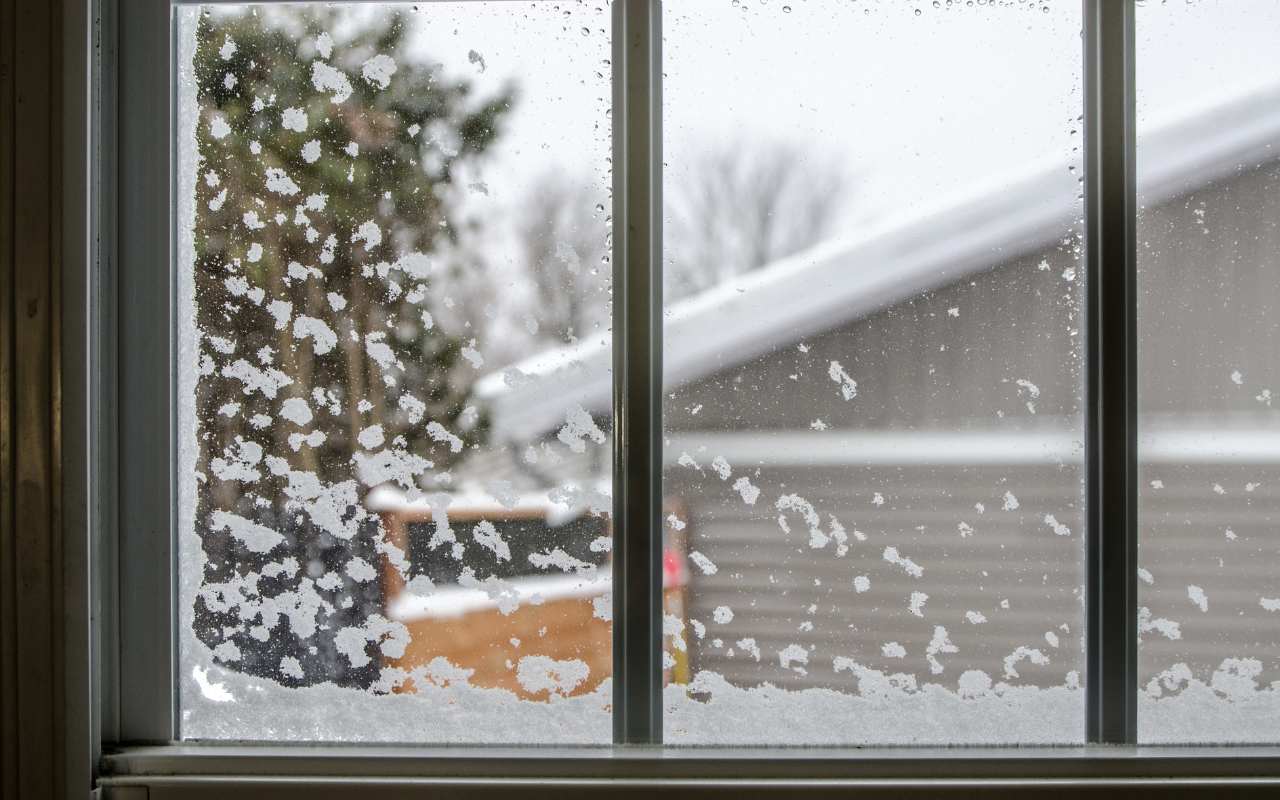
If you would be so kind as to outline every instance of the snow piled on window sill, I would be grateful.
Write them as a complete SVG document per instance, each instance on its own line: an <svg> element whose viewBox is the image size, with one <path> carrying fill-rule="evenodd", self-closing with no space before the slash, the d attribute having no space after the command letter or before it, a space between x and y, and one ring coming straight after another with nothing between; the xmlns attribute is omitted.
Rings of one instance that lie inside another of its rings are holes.
<svg viewBox="0 0 1280 800"><path fill-rule="evenodd" d="M836 745L850 746L919 745L1050 745L1083 743L1085 699L1083 689L1062 687L1044 688L997 685L977 695L966 696L932 683L915 690L884 685L858 695L821 688L790 691L767 685L746 689L732 686L716 673L700 673L690 686L667 686L664 698L665 742L670 745Z"/></svg>
<svg viewBox="0 0 1280 800"><path fill-rule="evenodd" d="M1194 679L1176 695L1158 698L1139 692L1138 707L1139 743L1146 745L1169 744L1189 745L1234 744L1273 744L1280 741L1280 690L1269 688L1225 693L1221 690Z"/></svg>
<svg viewBox="0 0 1280 800"><path fill-rule="evenodd" d="M574 697L556 697L544 702L520 700L507 690L482 688L464 685L424 686L414 693L381 694L330 685L293 688L214 667L192 680L184 680L182 735L185 740L426 744L509 744L532 745L569 744L608 744L612 741L611 681L605 680L593 693Z"/></svg>
<svg viewBox="0 0 1280 800"><path fill-rule="evenodd" d="M670 685L664 691L666 745L864 746L1031 745L1083 745L1085 698L1082 688L995 686L983 694L967 697L932 683L915 690L896 689L862 695L823 689L789 691L770 686L746 689L732 686L717 675L702 672L693 686ZM591 694L539 702L516 699L509 691L460 685L426 686L415 693L380 694L329 685L287 689L272 682L213 667L195 682L184 681L182 732L185 740L426 744L607 745L611 740L611 682L606 680ZM1138 693L1140 744L1270 744L1280 740L1280 690L1269 688L1228 695L1200 681L1192 681L1176 695L1158 698Z"/></svg>

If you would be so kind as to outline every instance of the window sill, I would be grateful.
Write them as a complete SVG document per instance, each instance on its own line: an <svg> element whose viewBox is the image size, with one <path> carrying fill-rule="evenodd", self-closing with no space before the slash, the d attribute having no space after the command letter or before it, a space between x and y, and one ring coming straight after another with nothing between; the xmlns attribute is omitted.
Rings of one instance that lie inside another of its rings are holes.
<svg viewBox="0 0 1280 800"><path fill-rule="evenodd" d="M253 796L344 796L357 786L372 797L399 796L422 790L480 794L549 792L560 798L595 793L606 787L626 793L675 788L683 793L752 795L783 790L823 796L856 788L901 797L903 792L920 792L922 796L971 792L1019 794L1033 790L1119 792L1166 790L1176 795L1230 786L1234 797L1280 789L1280 747L1146 747L801 749L604 747L600 748L416 747L309 745L186 744L119 748L103 757L103 784L109 797L129 797L126 787L149 787L151 798L220 796L231 790L258 790Z"/></svg>

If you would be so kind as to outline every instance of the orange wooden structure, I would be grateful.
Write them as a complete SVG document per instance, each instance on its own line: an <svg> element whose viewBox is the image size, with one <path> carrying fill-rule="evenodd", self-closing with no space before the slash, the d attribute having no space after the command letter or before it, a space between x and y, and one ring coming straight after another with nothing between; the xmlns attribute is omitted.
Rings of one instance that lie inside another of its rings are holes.
<svg viewBox="0 0 1280 800"><path fill-rule="evenodd" d="M546 699L550 692L572 696L594 691L612 672L611 582L609 564L575 574L538 574L513 576L492 587L436 585L430 593L419 596L407 590L403 572L384 556L381 576L386 616L406 626L411 639L402 657L384 660L385 665L410 671L431 666L438 659L447 660L450 669L469 671L468 684L479 687L507 689L525 699ZM412 525L432 524L432 510L425 502L397 502L385 493L376 505L390 542L406 554L411 552ZM508 522L545 523L549 512L545 506L480 504L469 506L451 505L448 512L449 523ZM664 605L667 613L683 620L684 594L687 577L683 553L669 538L664 563ZM689 677L685 651L670 647L676 665L667 671L667 679L685 683ZM551 670L550 680L526 680L526 668L537 675ZM413 691L411 680L402 690Z"/></svg>

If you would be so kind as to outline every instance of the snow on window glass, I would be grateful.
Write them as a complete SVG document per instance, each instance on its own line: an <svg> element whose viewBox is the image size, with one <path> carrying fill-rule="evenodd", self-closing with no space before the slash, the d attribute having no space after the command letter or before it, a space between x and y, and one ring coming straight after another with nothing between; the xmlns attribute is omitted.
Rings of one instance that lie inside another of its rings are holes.
<svg viewBox="0 0 1280 800"><path fill-rule="evenodd" d="M1274 54L1280 28L1280 8L1273 2L1249 0L1239 3L1140 5L1137 18L1137 108L1140 211L1138 220L1140 495L1138 736L1143 743L1276 743L1280 738L1280 554L1280 409L1271 402L1280 381L1280 161L1279 140L1280 66ZM1179 172L1164 166L1191 141L1194 155ZM1175 135L1207 123L1206 134Z"/></svg>
<svg viewBox="0 0 1280 800"><path fill-rule="evenodd" d="M1083 737L1082 337L1079 8L1068 4L720 3L672 0L664 5L666 384L664 416L668 564L667 612L686 621L683 637L667 636L666 743L873 744L1079 742Z"/></svg>
<svg viewBox="0 0 1280 800"><path fill-rule="evenodd" d="M509 3L181 8L179 25L179 319L181 735L197 739L548 743L610 740L610 417L573 389L544 388L515 403L509 394L558 370L581 371L575 348L608 348L609 46L605 4L553 4L514 11ZM549 422L535 429L523 415L532 408Z"/></svg>

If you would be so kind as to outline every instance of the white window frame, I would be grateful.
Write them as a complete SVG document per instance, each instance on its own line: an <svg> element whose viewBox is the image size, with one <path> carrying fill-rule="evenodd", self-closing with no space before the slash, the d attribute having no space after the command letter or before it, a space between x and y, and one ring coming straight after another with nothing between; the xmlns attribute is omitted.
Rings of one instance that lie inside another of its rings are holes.
<svg viewBox="0 0 1280 800"><path fill-rule="evenodd" d="M852 748L662 748L661 743L661 113L661 0L613 0L614 429L614 739L613 747L442 747L177 742L175 325L174 8L191 0L70 0L82 13L80 39L72 19L66 63L76 62L92 93L82 129L90 187L68 174L64 191L84 201L86 298L69 295L68 314L80 313L87 329L83 395L88 453L81 492L90 536L80 583L95 614L81 643L70 648L68 663L83 662L89 686L87 708L68 711L68 727L93 754L88 763L106 796L119 798L262 797L417 796L417 792L534 792L587 796L673 788L686 793L863 793L899 797L973 792L1020 795L1032 790L1183 791L1215 785L1259 794L1280 787L1280 747L1144 747L1136 744L1136 366L1133 0L1060 0L1084 4L1087 322L1086 475L1088 497L1087 742L1079 747Z"/></svg>

